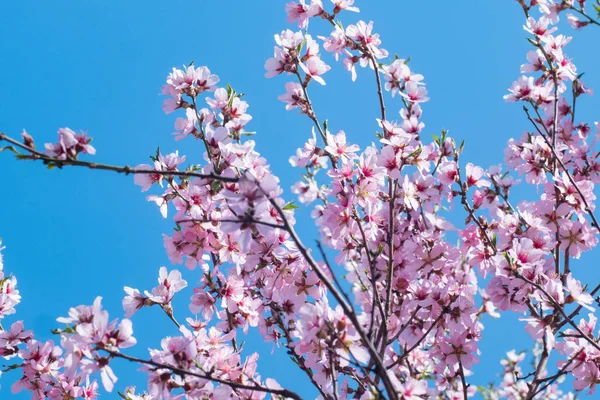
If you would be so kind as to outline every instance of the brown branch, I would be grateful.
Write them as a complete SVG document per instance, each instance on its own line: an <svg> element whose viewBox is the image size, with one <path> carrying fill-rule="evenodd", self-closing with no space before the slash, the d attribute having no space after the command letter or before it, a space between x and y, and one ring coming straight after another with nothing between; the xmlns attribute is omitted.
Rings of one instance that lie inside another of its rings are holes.
<svg viewBox="0 0 600 400"><path fill-rule="evenodd" d="M185 223L228 223L249 224L253 224L262 225L273 228L277 229L281 229L286 230L285 226L268 222L256 220L251 218L244 218L240 219L189 219L179 220L173 221L178 224Z"/></svg>
<svg viewBox="0 0 600 400"><path fill-rule="evenodd" d="M172 322L176 325L178 329L181 327L180 323L175 319L172 306L170 304L166 305L164 304L160 304L161 309L162 309Z"/></svg>

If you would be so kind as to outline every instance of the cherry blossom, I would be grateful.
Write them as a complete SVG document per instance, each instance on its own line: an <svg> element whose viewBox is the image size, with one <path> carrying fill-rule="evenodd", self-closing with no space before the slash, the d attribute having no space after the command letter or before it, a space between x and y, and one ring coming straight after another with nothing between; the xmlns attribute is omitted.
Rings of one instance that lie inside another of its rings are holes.
<svg viewBox="0 0 600 400"><path fill-rule="evenodd" d="M432 136L423 114L429 94L424 79L404 57L390 60L372 21L343 22L339 19L360 11L353 0L300 0L286 3L287 22L297 24L301 31L286 29L275 35L274 53L264 64L268 79L286 73L285 92L277 98L311 124L311 133L296 142L299 147L288 161L300 174L291 188L284 187L248 131L252 118L246 97L201 65L171 70L162 89L164 113L176 112L174 140L194 140L201 153L153 153L151 163L129 168L89 162L83 157L96 153L88 136L61 127L58 142L46 144L44 153L36 151L33 136L23 131L21 142L2 134L0 139L9 141L21 159L41 161L51 167L86 166L134 175L133 181L175 226L162 240L172 267L160 267L157 286L142 291L126 285L122 303L125 319L110 319L98 296L92 304L70 308L66 317L58 317L57 340L42 341L19 320L0 332L0 356L14 360L18 376L13 391L28 390L35 399L96 398L99 391L115 391L121 383L114 368L116 358L139 364L147 379L146 393L129 386L120 391L129 399L196 398L301 398L272 379L259 376L259 356L241 345L251 331L272 344L272 351L284 352L324 399L381 398L412 400L485 398L574 400L573 390L593 394L600 377L600 350L596 313L597 282L581 281L580 260L597 247L600 228L595 213L595 186L600 180L598 153L600 126L583 120L575 105L591 93L568 52L572 38L562 33L561 16L577 30L596 24L583 1L519 0L529 47L504 100L521 103L526 128L507 141L503 165L477 165L466 160L465 144L445 130ZM323 74L332 71L327 58L340 59L355 81L357 66L372 68L376 114L370 117L377 135L360 148L342 121L328 121L311 99L315 81L324 86ZM488 355L479 347L490 320L517 312L518 323L533 341L531 352L510 351L500 363L502 375L487 388L474 385L480 359ZM137 343L131 317L143 308L163 314L173 333L152 345L144 359L127 353ZM0 252L0 319L14 314L21 299L15 276L5 275ZM296 208L307 207L318 231L315 247L299 235ZM318 23L332 30L329 36L314 36L312 31ZM189 310L195 317L177 320Z"/></svg>

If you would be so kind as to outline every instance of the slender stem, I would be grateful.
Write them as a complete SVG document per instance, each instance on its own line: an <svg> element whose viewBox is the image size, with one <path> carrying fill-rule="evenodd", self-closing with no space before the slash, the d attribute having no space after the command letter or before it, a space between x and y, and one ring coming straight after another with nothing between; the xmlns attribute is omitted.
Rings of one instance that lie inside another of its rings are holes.
<svg viewBox="0 0 600 400"><path fill-rule="evenodd" d="M379 74L379 67L376 60L372 53L368 50L368 56L370 59L373 66L376 78L378 95L380 107L381 116L382 120L386 120L386 109L383 97L382 88L381 82Z"/></svg>
<svg viewBox="0 0 600 400"><path fill-rule="evenodd" d="M463 367L462 362L459 357L458 361L459 365L459 374L461 379L463 395L464 400L468 400L468 387L467 385Z"/></svg>
<svg viewBox="0 0 600 400"><path fill-rule="evenodd" d="M179 328L181 327L180 323L175 319L172 307L170 304L166 305L165 304L161 304L160 306L161 308L173 323Z"/></svg>

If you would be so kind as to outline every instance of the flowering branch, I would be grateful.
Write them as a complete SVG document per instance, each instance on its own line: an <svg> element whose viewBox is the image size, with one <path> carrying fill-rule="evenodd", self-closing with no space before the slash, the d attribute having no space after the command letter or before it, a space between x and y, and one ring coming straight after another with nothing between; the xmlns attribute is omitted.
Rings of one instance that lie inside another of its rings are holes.
<svg viewBox="0 0 600 400"><path fill-rule="evenodd" d="M223 384L239 390L247 390L273 394L297 400L302 400L302 397L296 393L287 389L272 389L267 387L256 385L248 385L241 383L218 378L210 375L199 374L192 371L189 371L178 367L156 362L151 360L146 360L109 350L103 349L112 357L124 359L129 361L151 366L158 368L162 368L170 370L177 374L184 376L190 376L199 378Z"/></svg>
<svg viewBox="0 0 600 400"><path fill-rule="evenodd" d="M180 171L160 170L137 168L133 168L129 166L117 166L77 160L75 159L59 159L48 156L30 147L23 144L1 132L0 133L0 141L6 141L27 151L30 155L23 155L17 154L17 157L27 160L39 160L52 167L56 167L60 168L67 166L85 167L90 169L111 171L127 175L132 174L146 174L183 177L190 178L198 178L233 183L238 181L238 178L229 177L212 174L204 174L191 171Z"/></svg>

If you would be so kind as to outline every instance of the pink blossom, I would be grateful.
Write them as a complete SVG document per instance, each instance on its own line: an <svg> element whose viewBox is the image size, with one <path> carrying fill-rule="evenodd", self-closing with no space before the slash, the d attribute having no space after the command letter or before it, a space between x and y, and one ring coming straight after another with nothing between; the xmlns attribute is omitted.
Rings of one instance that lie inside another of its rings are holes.
<svg viewBox="0 0 600 400"><path fill-rule="evenodd" d="M306 4L306 0L299 0L299 3L292 1L286 4L285 10L288 15L288 22L293 23L297 21L299 28L307 28L309 19L319 14L323 11L322 4L321 0L312 0L310 5Z"/></svg>
<svg viewBox="0 0 600 400"><path fill-rule="evenodd" d="M578 17L572 14L567 14L567 21L572 27L576 29L580 29L585 26L589 24L589 22L585 21L581 21Z"/></svg>
<svg viewBox="0 0 600 400"><path fill-rule="evenodd" d="M339 56L342 55L347 56L351 54L347 49L348 42L346 36L344 32L340 27L336 25L334 31L327 37L319 36L319 39L323 40L323 48L328 52L333 53L337 62L339 60Z"/></svg>
<svg viewBox="0 0 600 400"><path fill-rule="evenodd" d="M158 183L162 188L162 183L163 175L156 173L151 173L145 174L137 173L134 177L134 183L142 187L142 192L148 191L153 184ZM157 172L162 170L162 165L158 160L154 162L154 165L142 164L136 166L135 169L138 170L156 170Z"/></svg>
<svg viewBox="0 0 600 400"><path fill-rule="evenodd" d="M534 90L534 81L533 77L521 76L518 81L514 82L509 90L510 94L504 96L505 101L514 102L520 100L526 101L531 100Z"/></svg>
<svg viewBox="0 0 600 400"><path fill-rule="evenodd" d="M363 21L359 21L356 25L349 25L346 29L346 34L352 39L369 49L373 56L378 59L387 57L388 53L386 50L379 48L381 41L379 38L379 34L372 33L373 25L372 21L367 24Z"/></svg>
<svg viewBox="0 0 600 400"><path fill-rule="evenodd" d="M429 100L427 96L427 90L423 86L419 86L416 82L411 81L406 84L406 93L400 91L400 95L404 97L410 101L416 103L425 102Z"/></svg>
<svg viewBox="0 0 600 400"><path fill-rule="evenodd" d="M159 285L152 289L151 293L146 290L145 294L149 299L158 304L166 304L170 303L174 295L187 286L187 282L181 278L181 273L177 270L168 271L166 267L161 267L159 270L159 274L158 281Z"/></svg>
<svg viewBox="0 0 600 400"><path fill-rule="evenodd" d="M359 8L352 5L354 4L354 0L331 0L334 5L335 5L334 10L334 14L338 13L342 10L350 11L355 12L360 12Z"/></svg>
<svg viewBox="0 0 600 400"><path fill-rule="evenodd" d="M591 295L584 292L580 282L573 278L571 273L569 273L566 278L566 287L569 292L571 298L580 305L588 309L593 312L594 308L590 306L594 301Z"/></svg>
<svg viewBox="0 0 600 400"><path fill-rule="evenodd" d="M305 63L300 62L299 64L303 71L314 80L321 84L321 85L325 85L325 81L321 77L324 73L328 72L331 68L318 57L314 56L309 58Z"/></svg>
<svg viewBox="0 0 600 400"><path fill-rule="evenodd" d="M346 144L346 135L344 131L339 131L335 136L328 132L327 133L327 142L328 144L325 148L326 151L335 157L339 157L354 158L354 153L359 150L359 146L354 144L350 145Z"/></svg>
<svg viewBox="0 0 600 400"><path fill-rule="evenodd" d="M130 317L137 311L147 304L148 298L142 295L138 289L135 289L125 286L124 289L127 294L123 299L122 304L125 311L125 317L128 318Z"/></svg>
<svg viewBox="0 0 600 400"><path fill-rule="evenodd" d="M278 99L286 103L286 110L290 110L300 106L302 111L306 111L306 107L304 95L302 86L300 84L293 82L288 82L285 86L287 93L279 96Z"/></svg>
<svg viewBox="0 0 600 400"><path fill-rule="evenodd" d="M489 181L481 179L483 175L483 170L480 166L475 166L471 163L467 163L466 168L467 182L469 186L485 187L489 187L491 185Z"/></svg>

